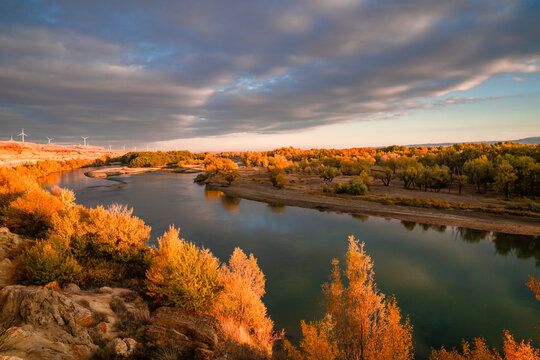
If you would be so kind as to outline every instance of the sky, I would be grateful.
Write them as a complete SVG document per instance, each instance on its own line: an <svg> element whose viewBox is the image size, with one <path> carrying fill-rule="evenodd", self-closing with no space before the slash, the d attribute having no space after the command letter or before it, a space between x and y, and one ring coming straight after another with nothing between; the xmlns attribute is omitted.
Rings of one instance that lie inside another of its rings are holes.
<svg viewBox="0 0 540 360"><path fill-rule="evenodd" d="M513 139L540 135L540 1L457 0L449 1L328 0L268 1L254 0L144 1L0 0L0 140L8 140L24 129L28 141L42 143L52 136L59 144L82 143L81 136L88 136L88 144L121 148L188 149L194 151L267 150L282 146L336 148Z"/></svg>

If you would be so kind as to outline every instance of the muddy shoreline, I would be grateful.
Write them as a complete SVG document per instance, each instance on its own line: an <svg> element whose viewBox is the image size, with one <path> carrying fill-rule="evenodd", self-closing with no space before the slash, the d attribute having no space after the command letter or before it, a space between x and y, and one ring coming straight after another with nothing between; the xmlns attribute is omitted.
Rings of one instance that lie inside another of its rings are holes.
<svg viewBox="0 0 540 360"><path fill-rule="evenodd" d="M497 232L511 234L540 236L540 219L509 215L499 215L467 210L442 210L438 209L396 205L389 205L363 200L357 197L346 197L327 196L323 194L312 194L292 189L276 189L266 184L243 182L225 186L213 183L207 185L207 189L223 191L228 196L263 202L273 205L295 206L320 210L347 213L357 215L369 215L434 225L441 225L463 227L477 230Z"/></svg>

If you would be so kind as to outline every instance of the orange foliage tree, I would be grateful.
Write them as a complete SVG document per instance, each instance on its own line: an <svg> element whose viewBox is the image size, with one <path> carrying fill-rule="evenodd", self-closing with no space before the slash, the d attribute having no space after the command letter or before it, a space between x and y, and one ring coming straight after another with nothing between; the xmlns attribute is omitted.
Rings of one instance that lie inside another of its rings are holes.
<svg viewBox="0 0 540 360"><path fill-rule="evenodd" d="M264 275L258 266L257 261L251 253L248 257L240 248L236 248L230 258L229 263L222 266L220 274L224 289L212 313L221 321L228 336L238 342L254 346L270 354L274 338L273 333L273 322L267 315L267 310L261 299L265 292L265 279Z"/></svg>
<svg viewBox="0 0 540 360"><path fill-rule="evenodd" d="M502 356L496 349L490 349L485 343L484 338L477 338L473 340L472 347L467 341L463 341L461 353L454 349L448 352L444 347L439 350L433 350L429 360L536 360L540 359L540 352L534 349L530 343L522 341L517 344L512 335L505 331L503 338L503 352Z"/></svg>
<svg viewBox="0 0 540 360"><path fill-rule="evenodd" d="M412 328L408 318L403 318L395 299L385 300L385 296L378 291L374 278L373 263L370 257L365 253L363 245L358 243L351 235L349 239L349 247L346 257L346 269L342 271L337 260L333 261L334 267L331 274L330 283L323 285L323 291L327 300L327 325L324 332L319 325L303 325L303 331L305 338L301 344L302 351L297 353L289 351L289 354L298 355L305 360L318 358L315 354L324 353L324 359L360 359L364 360L387 359L413 359ZM342 280L342 273L346 276L346 284ZM291 348L290 344L286 344L286 348Z"/></svg>

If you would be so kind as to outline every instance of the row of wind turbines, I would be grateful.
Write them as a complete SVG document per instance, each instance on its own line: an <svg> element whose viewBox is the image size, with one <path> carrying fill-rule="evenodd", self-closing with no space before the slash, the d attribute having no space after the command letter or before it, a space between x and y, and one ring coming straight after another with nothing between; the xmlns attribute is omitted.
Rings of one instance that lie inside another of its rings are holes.
<svg viewBox="0 0 540 360"><path fill-rule="evenodd" d="M21 138L21 142L24 143L25 141L25 137L27 137L29 135L24 132L24 128L22 128L21 131L21 133L16 136ZM87 137L81 136L81 137L83 140L84 146L88 146L87 143L88 135ZM48 144L50 145L54 139L47 136L46 139L48 140ZM13 135L11 135L10 141L16 141L13 139ZM109 150L111 150L111 145L109 145Z"/></svg>
<svg viewBox="0 0 540 360"><path fill-rule="evenodd" d="M16 136L21 138L21 142L24 143L25 141L25 137L29 136L24 132L24 128L21 128L21 133ZM87 137L82 136L81 137L83 141L83 146L88 146L87 139L90 137L86 136ZM47 141L48 139L48 144L54 144L51 142L55 139L54 138L46 137ZM148 145L146 145L146 151L150 151L150 149ZM10 141L15 141L12 134ZM123 150L126 150L126 146L124 145L122 146ZM111 152L112 148L110 144L108 147ZM134 151L136 151L137 147L133 147ZM156 151L156 148L153 148L153 151ZM163 147L161 147L161 151L163 151Z"/></svg>

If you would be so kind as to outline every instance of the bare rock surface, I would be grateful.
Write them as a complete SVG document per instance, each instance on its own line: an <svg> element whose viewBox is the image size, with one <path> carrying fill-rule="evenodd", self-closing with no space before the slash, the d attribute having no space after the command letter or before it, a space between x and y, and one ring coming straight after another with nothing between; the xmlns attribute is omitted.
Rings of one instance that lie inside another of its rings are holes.
<svg viewBox="0 0 540 360"><path fill-rule="evenodd" d="M212 359L220 351L224 341L224 337L222 328L219 322L213 317L209 315L197 313L178 308L162 307L156 310L150 321L150 325L145 326L141 329L139 334L144 341L146 346L153 347L166 347L173 348L179 352L193 351L195 358L208 359Z"/></svg>
<svg viewBox="0 0 540 360"><path fill-rule="evenodd" d="M92 326L94 321L90 311L59 292L42 288L13 285L6 287L0 291L0 352L4 355L17 356L30 359L87 359L97 348L89 335L87 327Z"/></svg>
<svg viewBox="0 0 540 360"><path fill-rule="evenodd" d="M2 227L4 228L0 228L0 288L10 285L15 284L15 271L16 269L15 258L23 244L28 240L20 236L9 231L8 228Z"/></svg>

